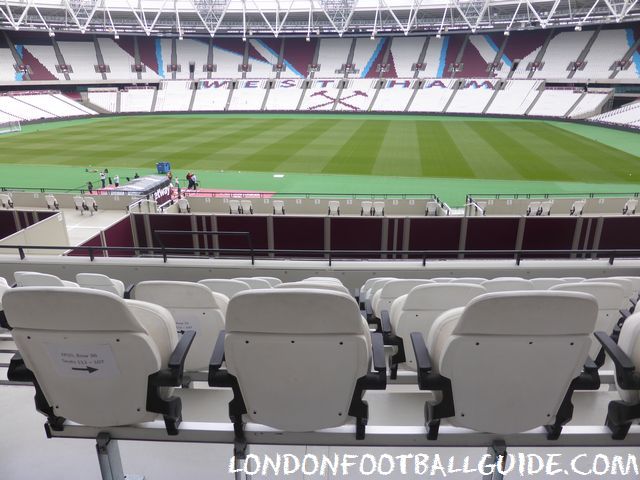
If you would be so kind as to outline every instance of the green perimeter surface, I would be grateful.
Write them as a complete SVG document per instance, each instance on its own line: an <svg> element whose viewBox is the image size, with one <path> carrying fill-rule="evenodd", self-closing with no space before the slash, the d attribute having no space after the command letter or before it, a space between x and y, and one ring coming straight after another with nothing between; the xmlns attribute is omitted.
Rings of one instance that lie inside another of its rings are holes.
<svg viewBox="0 0 640 480"><path fill-rule="evenodd" d="M270 191L285 193L435 193L452 205L462 205L466 193L510 193L631 192L640 190L640 134L587 125L548 121L439 116L306 114L187 114L108 117L24 126L22 133L0 136L0 185L10 187L81 188L91 179L98 186L97 174L84 172L86 168L109 169L111 175L130 176L155 172L155 162L170 161L175 175L182 180L188 170L196 172L203 188ZM274 178L273 173L283 173L285 178Z"/></svg>

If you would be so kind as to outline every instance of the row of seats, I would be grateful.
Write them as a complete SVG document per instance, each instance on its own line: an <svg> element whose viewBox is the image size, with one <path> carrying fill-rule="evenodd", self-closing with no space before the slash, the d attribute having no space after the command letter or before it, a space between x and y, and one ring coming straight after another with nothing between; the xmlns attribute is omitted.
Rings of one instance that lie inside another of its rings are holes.
<svg viewBox="0 0 640 480"><path fill-rule="evenodd" d="M598 316L598 303L592 295L573 291L512 291L480 294L461 307L447 310L438 317L426 340L420 332L410 333L418 374L418 388L437 393L427 404L428 438L437 438L440 421L482 432L509 434L546 426L549 439L559 438L563 425L571 419L571 397L574 390L599 388L598 370L587 357ZM126 300L108 292L72 287L21 287L7 290L1 300L19 352L12 360L8 376L13 381L32 381L38 393L38 409L47 415L50 429L63 429L65 420L99 428L148 422L162 414L169 434L177 434L182 405L169 387L180 387L189 356L201 331L191 330L178 337L174 312L156 304L139 300ZM381 334L369 333L354 297L337 289L340 283L323 279L310 279L318 288L307 285L243 291L231 298L226 308L225 325L209 351L209 386L232 388L234 397L229 409L239 455L245 448L244 421L250 421L288 432L304 432L344 425L355 419L357 438L364 438L368 412L362 397L367 389L386 389L386 371ZM637 408L637 382L631 375L637 351L640 314L634 314L623 325L618 345L602 332L597 335L619 370L621 401L611 402L607 423L615 435L624 436L633 417L629 417L632 408ZM82 366L72 359L89 358Z"/></svg>
<svg viewBox="0 0 640 480"><path fill-rule="evenodd" d="M360 216L384 216L385 208L385 201L361 201ZM253 214L253 208L252 201L247 199L239 200L229 199L229 214ZM331 216L340 216L340 200L330 200L328 204L327 214ZM272 201L274 215L285 215L284 201L277 200ZM428 202L425 215L437 215L437 202ZM187 199L182 199L184 203L178 205L180 213L187 213L191 211Z"/></svg>

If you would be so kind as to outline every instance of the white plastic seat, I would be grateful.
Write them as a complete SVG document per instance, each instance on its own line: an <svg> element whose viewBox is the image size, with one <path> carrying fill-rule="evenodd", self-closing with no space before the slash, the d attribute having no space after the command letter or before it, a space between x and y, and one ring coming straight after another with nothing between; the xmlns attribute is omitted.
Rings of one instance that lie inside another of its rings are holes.
<svg viewBox="0 0 640 480"><path fill-rule="evenodd" d="M252 288L247 283L239 280L221 279L204 279L197 282L205 286L214 292L220 293L228 297L229 299L238 293L245 290L249 290Z"/></svg>
<svg viewBox="0 0 640 480"><path fill-rule="evenodd" d="M255 277L237 277L233 279L247 283L252 289L257 289L272 288L271 283L267 280L263 278Z"/></svg>
<svg viewBox="0 0 640 480"><path fill-rule="evenodd" d="M527 217L528 216L535 216L539 214L541 203L540 201L533 201L528 204L526 212Z"/></svg>
<svg viewBox="0 0 640 480"><path fill-rule="evenodd" d="M246 215L253 214L253 209L251 200L248 200L244 199L240 201L241 209L241 213L246 214Z"/></svg>
<svg viewBox="0 0 640 480"><path fill-rule="evenodd" d="M451 277L435 277L430 279L433 280L431 281L438 283L448 283L452 282L455 278Z"/></svg>
<svg viewBox="0 0 640 480"><path fill-rule="evenodd" d="M622 277L599 277L597 278L591 278L584 280L584 283L589 283L593 282L600 283L604 282L609 283L614 283L621 286L623 290L624 297L619 307L621 309L626 309L630 308L630 301L634 294L634 290L633 283L630 279Z"/></svg>
<svg viewBox="0 0 640 480"><path fill-rule="evenodd" d="M325 282L329 282L341 285L343 285L341 281L337 278L333 277L313 276L309 277L307 277L302 281L309 282L318 282L316 281Z"/></svg>
<svg viewBox="0 0 640 480"><path fill-rule="evenodd" d="M167 309L173 317L177 331L180 335L193 330L196 334L185 364L185 371L198 371L207 369L214 345L220 331L225 329L225 317L229 300L225 295L211 291L204 285L191 282L169 281L144 281L137 284L134 290L135 299L159 305Z"/></svg>
<svg viewBox="0 0 640 480"><path fill-rule="evenodd" d="M334 201L336 200L332 201L328 201L328 215L331 216L339 216L340 214L340 201Z"/></svg>
<svg viewBox="0 0 640 480"><path fill-rule="evenodd" d="M563 280L568 283L578 283L583 281L586 279L583 277L562 277L562 281Z"/></svg>
<svg viewBox="0 0 640 480"><path fill-rule="evenodd" d="M4 328L9 328L3 309L2 302L3 296L5 292L11 289L10 285L8 283L4 277L0 277L0 332Z"/></svg>
<svg viewBox="0 0 640 480"><path fill-rule="evenodd" d="M638 200L634 198L626 201L622 211L623 215L635 215L637 206L638 204Z"/></svg>
<svg viewBox="0 0 640 480"><path fill-rule="evenodd" d="M541 277L537 278L534 278L529 281L532 283L534 289L539 290L546 290L556 285L560 285L566 283L564 279L558 278Z"/></svg>
<svg viewBox="0 0 640 480"><path fill-rule="evenodd" d="M229 201L229 206L230 214L238 214L242 213L241 210L240 200L231 199Z"/></svg>
<svg viewBox="0 0 640 480"><path fill-rule="evenodd" d="M273 288L280 289L304 289L325 290L349 294L348 289L344 285L333 282L317 281L311 281L303 280L305 281L293 282L288 282L277 285Z"/></svg>
<svg viewBox="0 0 640 480"><path fill-rule="evenodd" d="M577 200L579 201L574 201L570 209L569 214L572 216L581 216L583 212L584 208L586 204L586 200Z"/></svg>
<svg viewBox="0 0 640 480"><path fill-rule="evenodd" d="M177 204L178 212L181 213L189 213L191 212L191 208L187 198L183 197L179 199L178 198Z"/></svg>
<svg viewBox="0 0 640 480"><path fill-rule="evenodd" d="M570 283L557 285L549 289L553 291L574 291L592 295L596 300L598 304L598 315L594 331L604 331L611 334L620 316L619 311L620 305L624 298L624 291L622 287L614 283L596 282L582 282L580 283ZM592 345L589 352L590 357L595 360L601 345L592 337Z"/></svg>
<svg viewBox="0 0 640 480"><path fill-rule="evenodd" d="M540 203L540 206L538 215L543 216L547 216L551 215L551 209L553 205L553 200L548 200Z"/></svg>
<svg viewBox="0 0 640 480"><path fill-rule="evenodd" d="M373 202L371 201L362 201L361 204L361 216L372 216L373 214Z"/></svg>
<svg viewBox="0 0 640 480"><path fill-rule="evenodd" d="M117 279L112 279L105 275L92 273L80 273L76 275L76 280L79 287L107 291L119 296L120 297L124 297L125 291L125 286L123 282Z"/></svg>
<svg viewBox="0 0 640 480"><path fill-rule="evenodd" d="M523 291L526 290L533 290L534 286L530 280L524 279L517 277L499 277L497 278L488 280L480 284L485 287L488 292Z"/></svg>
<svg viewBox="0 0 640 480"><path fill-rule="evenodd" d="M486 288L476 284L445 284L437 283L417 286L410 290L409 293L398 298L392 303L389 314L390 324L390 334L386 335L385 323L383 320L383 334L393 339L389 344L397 345L398 351L392 358L391 363L392 379L394 375L398 365L406 361L405 365L409 370L416 371L415 355L411 346L410 334L414 332L420 332L426 339L433 324L440 314L453 308L466 306L473 298L486 293Z"/></svg>
<svg viewBox="0 0 640 480"><path fill-rule="evenodd" d="M47 286L52 287L78 287L77 283L60 279L59 277L53 275L36 272L21 271L17 271L14 273L14 277L17 287L43 287Z"/></svg>
<svg viewBox="0 0 640 480"><path fill-rule="evenodd" d="M441 418L446 418L451 425L494 434L511 434L546 426L548 439L557 439L563 426L571 417L571 396L574 389L598 389L600 384L596 370L589 368L581 370L587 358L598 310L597 301L590 295L577 292L534 291L490 293L476 297L465 307L449 310L438 317L431 329L425 346L422 334L416 333L411 335L418 365L420 389L434 390L435 398L426 412L432 412L426 419L429 427L428 439L436 439Z"/></svg>
<svg viewBox="0 0 640 480"><path fill-rule="evenodd" d="M107 292L78 288L32 287L13 289L4 294L3 303L21 359L15 356L7 377L13 380L34 382L47 405L38 405L47 415L51 429L61 429L65 418L77 423L95 427L107 427L135 424L155 420L161 412L164 416L168 431L174 435L181 417L180 401L170 396L173 390L165 387L180 385L182 372L179 365L182 360L173 350L187 352L192 337L186 336L179 346L173 318L167 310L159 306L137 301L127 301Z"/></svg>
<svg viewBox="0 0 640 480"><path fill-rule="evenodd" d="M403 279L401 280L393 280L386 282L382 288L376 291L371 300L372 312L377 318L381 318L382 311L389 311L390 308L393 301L399 297L408 293L416 286L435 283L429 279Z"/></svg>
<svg viewBox="0 0 640 480"><path fill-rule="evenodd" d="M238 433L243 427L243 421L256 422L285 432L305 432L341 426L356 417L356 438L364 438L366 419L366 404L361 401L365 389L384 389L386 384L383 349L380 334L371 336L354 299L345 293L313 289L277 289L241 292L229 302L224 340L217 342L209 375L212 386L233 386L236 396L230 407L230 416L236 427L236 446L244 443ZM223 357L228 370L220 370ZM375 373L369 371L369 367L372 357Z"/></svg>
<svg viewBox="0 0 640 480"><path fill-rule="evenodd" d="M488 280L486 278L476 277L457 277L459 278L455 278L450 282L453 283L457 283L476 284L481 284Z"/></svg>
<svg viewBox="0 0 640 480"><path fill-rule="evenodd" d="M254 277L254 278L258 278L266 280L272 287L275 287L277 285L281 284L282 282L279 278L266 276L262 276L258 277Z"/></svg>
<svg viewBox="0 0 640 480"><path fill-rule="evenodd" d="M364 295L361 293L360 299L361 303L365 303L365 308L368 303L370 310L372 306L372 301L374 296L376 292L380 289L388 282L394 280L398 279L394 277L377 277L371 280L368 286L364 291ZM366 282L363 288L367 286ZM372 311L368 313L373 313Z"/></svg>
<svg viewBox="0 0 640 480"><path fill-rule="evenodd" d="M59 209L59 205L55 197L56 196L50 195L52 194L47 194L46 196L45 194L45 199L47 206L47 208L53 210L57 210Z"/></svg>
<svg viewBox="0 0 640 480"><path fill-rule="evenodd" d="M376 216L384 216L385 201L374 201L373 204L373 215Z"/></svg>
<svg viewBox="0 0 640 480"><path fill-rule="evenodd" d="M80 211L81 215L83 215L85 210L87 210L87 206L86 206L82 196L77 195L73 197L74 205L75 205L75 209Z"/></svg>
<svg viewBox="0 0 640 480"><path fill-rule="evenodd" d="M438 203L435 201L428 201L426 204L425 212L425 216L437 216L438 210Z"/></svg>
<svg viewBox="0 0 640 480"><path fill-rule="evenodd" d="M83 199L85 205L87 210L93 215L93 213L98 211L98 206L96 202L94 197L88 196L84 196Z"/></svg>
<svg viewBox="0 0 640 480"><path fill-rule="evenodd" d="M8 209L13 208L14 205L12 199L11 195L6 193L0 193L0 206L2 206L2 208Z"/></svg>
<svg viewBox="0 0 640 480"><path fill-rule="evenodd" d="M284 201L282 200L273 200L272 204L273 208L273 214L276 215L285 215Z"/></svg>

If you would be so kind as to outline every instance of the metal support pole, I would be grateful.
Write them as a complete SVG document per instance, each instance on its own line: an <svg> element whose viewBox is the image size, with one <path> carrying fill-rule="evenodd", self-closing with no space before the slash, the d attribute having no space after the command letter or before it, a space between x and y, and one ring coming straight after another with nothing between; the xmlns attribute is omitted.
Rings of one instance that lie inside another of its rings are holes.
<svg viewBox="0 0 640 480"><path fill-rule="evenodd" d="M117 440L112 440L109 434L105 432L100 432L96 439L96 447L102 480L144 480L144 476L138 475L125 475L123 472L122 464Z"/></svg>

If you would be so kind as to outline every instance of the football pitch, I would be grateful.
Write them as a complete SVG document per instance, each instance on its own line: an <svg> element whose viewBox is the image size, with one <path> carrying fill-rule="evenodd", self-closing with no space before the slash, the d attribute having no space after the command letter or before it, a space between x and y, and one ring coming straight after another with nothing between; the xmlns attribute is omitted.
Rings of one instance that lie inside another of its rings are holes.
<svg viewBox="0 0 640 480"><path fill-rule="evenodd" d="M123 179L137 172L141 175L155 172L155 162L170 161L175 176L183 180L188 170L197 172L201 186L214 189L261 190L282 193L435 193L452 205L462 205L466 193L600 193L633 192L640 190L640 134L587 125L549 121L440 116L305 114L207 114L161 115L149 115L95 118L23 126L23 132L0 136L0 187L84 188L89 180L98 185L97 174L90 170L108 168L111 176L118 174Z"/></svg>

